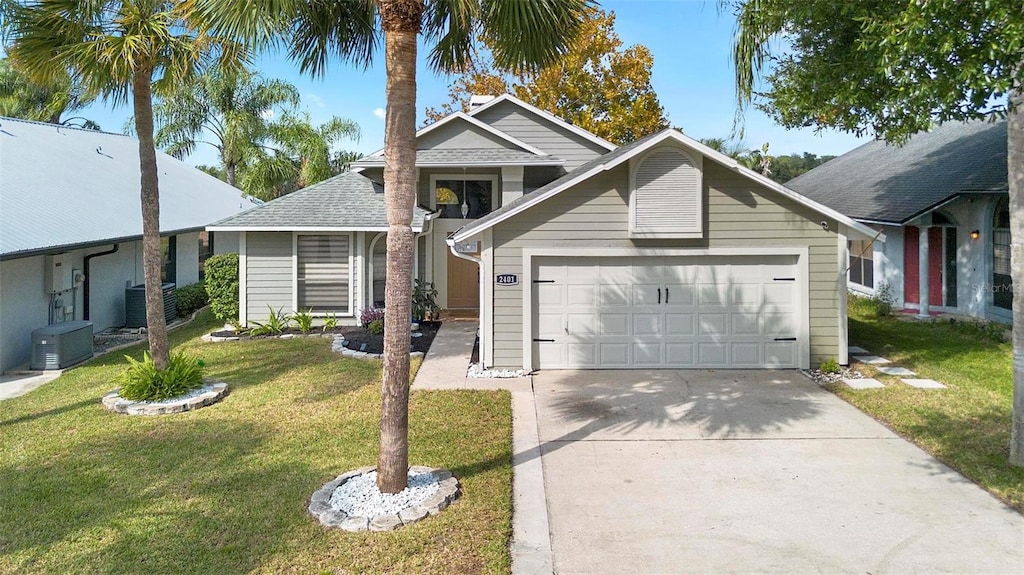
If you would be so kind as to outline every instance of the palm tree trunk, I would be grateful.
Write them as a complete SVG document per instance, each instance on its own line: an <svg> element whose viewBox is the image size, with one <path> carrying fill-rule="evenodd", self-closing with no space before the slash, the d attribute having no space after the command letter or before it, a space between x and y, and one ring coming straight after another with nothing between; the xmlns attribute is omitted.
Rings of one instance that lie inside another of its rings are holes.
<svg viewBox="0 0 1024 575"><path fill-rule="evenodd" d="M1013 408L1010 453L1009 461L1011 465L1024 466L1024 85L1018 83L1010 95L1010 112L1008 116L1008 172L1011 239L1011 276L1013 280L1013 295L1012 302L1013 324L1012 334L1013 344Z"/></svg>
<svg viewBox="0 0 1024 575"><path fill-rule="evenodd" d="M162 260L159 221L159 205L158 174L154 138L154 126L151 88L152 70L143 69L136 72L133 79L133 101L136 132L138 137L141 179L141 197L143 228L143 256L147 325L151 358L158 369L165 369L170 358L162 292Z"/></svg>
<svg viewBox="0 0 1024 575"><path fill-rule="evenodd" d="M226 184L227 183L235 188L236 174L236 167L233 162L225 163Z"/></svg>
<svg viewBox="0 0 1024 575"><path fill-rule="evenodd" d="M416 116L416 75L417 41L423 10L423 0L380 0L378 7L385 36L386 86L385 196L388 224L386 270L384 356L377 486L382 493L397 493L407 486L408 464L408 416L410 363L409 358L414 236L411 227L416 188L416 145L415 138Z"/></svg>

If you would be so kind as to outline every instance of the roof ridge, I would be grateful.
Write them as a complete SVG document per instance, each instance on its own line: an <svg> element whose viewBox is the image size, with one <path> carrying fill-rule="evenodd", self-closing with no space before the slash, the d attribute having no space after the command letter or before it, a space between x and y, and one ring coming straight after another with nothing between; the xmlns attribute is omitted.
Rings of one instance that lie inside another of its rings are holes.
<svg viewBox="0 0 1024 575"><path fill-rule="evenodd" d="M132 136L121 133L110 132L102 130L96 130L62 124L58 124L50 122L45 122L5 116L0 116L0 128L2 128L2 123L6 121L10 121L23 124L36 125L42 127L52 127L58 130L62 129L67 130L78 131L90 134L99 134L122 137L132 139L137 139Z"/></svg>

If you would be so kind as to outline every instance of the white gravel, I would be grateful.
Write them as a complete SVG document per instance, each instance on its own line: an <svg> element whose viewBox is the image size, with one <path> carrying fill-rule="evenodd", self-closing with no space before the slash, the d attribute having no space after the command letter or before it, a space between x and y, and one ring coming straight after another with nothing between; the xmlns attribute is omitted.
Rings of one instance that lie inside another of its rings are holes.
<svg viewBox="0 0 1024 575"><path fill-rule="evenodd" d="M528 376L529 372L524 370L498 369L483 369L479 363L475 363L470 365L467 375L468 378L483 378L487 379L506 378L515 378Z"/></svg>
<svg viewBox="0 0 1024 575"><path fill-rule="evenodd" d="M377 471L371 471L348 480L336 489L329 500L331 506L352 516L367 517L397 514L403 510L420 504L439 490L439 483L433 473L423 473L409 472L408 477L408 485L406 489L396 494L382 494L377 487Z"/></svg>
<svg viewBox="0 0 1024 575"><path fill-rule="evenodd" d="M818 369L814 369L805 371L814 381L820 384L840 383L844 378L849 379L860 379L865 377L861 372L854 368L841 366L841 371L838 373L825 373Z"/></svg>

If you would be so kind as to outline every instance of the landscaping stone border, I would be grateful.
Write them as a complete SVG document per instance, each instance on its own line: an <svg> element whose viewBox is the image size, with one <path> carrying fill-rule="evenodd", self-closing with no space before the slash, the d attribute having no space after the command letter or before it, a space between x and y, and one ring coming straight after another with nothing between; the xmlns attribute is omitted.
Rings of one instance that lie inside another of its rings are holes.
<svg viewBox="0 0 1024 575"><path fill-rule="evenodd" d="M439 483L439 490L420 504L402 510L397 514L382 515L371 517L352 516L331 506L330 500L336 489L350 479L376 470L376 466L369 466L347 472L327 483L312 495L308 510L324 527L337 528L350 532L373 531L390 531L440 513L460 496L459 481L448 471L444 469L419 466L410 466L410 472L432 474Z"/></svg>
<svg viewBox="0 0 1024 575"><path fill-rule="evenodd" d="M108 394L101 399L103 406L111 411L127 415L162 415L180 413L197 409L219 402L229 393L228 386L225 382L208 382L205 387L211 388L207 391L184 399L172 399L161 402L148 402L123 399L116 390Z"/></svg>

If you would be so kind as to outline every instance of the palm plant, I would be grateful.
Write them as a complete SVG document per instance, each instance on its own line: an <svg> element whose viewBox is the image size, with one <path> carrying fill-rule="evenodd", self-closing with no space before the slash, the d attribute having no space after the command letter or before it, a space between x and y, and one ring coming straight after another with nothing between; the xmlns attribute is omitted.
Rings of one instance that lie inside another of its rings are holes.
<svg viewBox="0 0 1024 575"><path fill-rule="evenodd" d="M166 98L161 98L154 107L158 128L155 139L157 145L179 159L193 152L199 143L215 147L225 173L227 183L234 187L238 169L252 153L252 149L267 137L270 128L269 113L279 106L298 106L300 99L298 91L291 83L274 79L265 79L247 70L226 70L214 68L182 85ZM208 133L213 137L211 141L201 139Z"/></svg>
<svg viewBox="0 0 1024 575"><path fill-rule="evenodd" d="M139 146L143 232L143 259L150 352L157 369L165 369L170 359L161 289L161 266L158 177L154 139L153 92L165 93L194 75L198 70L216 59L223 66L231 68L245 58L240 46L212 35L188 5L179 2L154 0L35 0L3 2L6 20L4 33L9 57L34 81L43 84L52 83L68 73L81 81L87 93L99 95L117 105L132 103Z"/></svg>
<svg viewBox="0 0 1024 575"><path fill-rule="evenodd" d="M496 66L514 72L535 71L564 54L580 25L588 0L491 1L487 0L352 0L329 2L293 0L188 0L212 20L220 31L252 42L283 41L302 71L323 76L330 56L367 67L383 34L386 77L385 159L385 198L388 222L387 247L385 343L377 485L382 492L394 493L406 488L408 464L409 347L414 235L411 228L416 186L416 72L418 35L422 34L434 45L426 59L433 70L448 73L462 70L470 61L474 35L482 30L493 40L492 53Z"/></svg>

